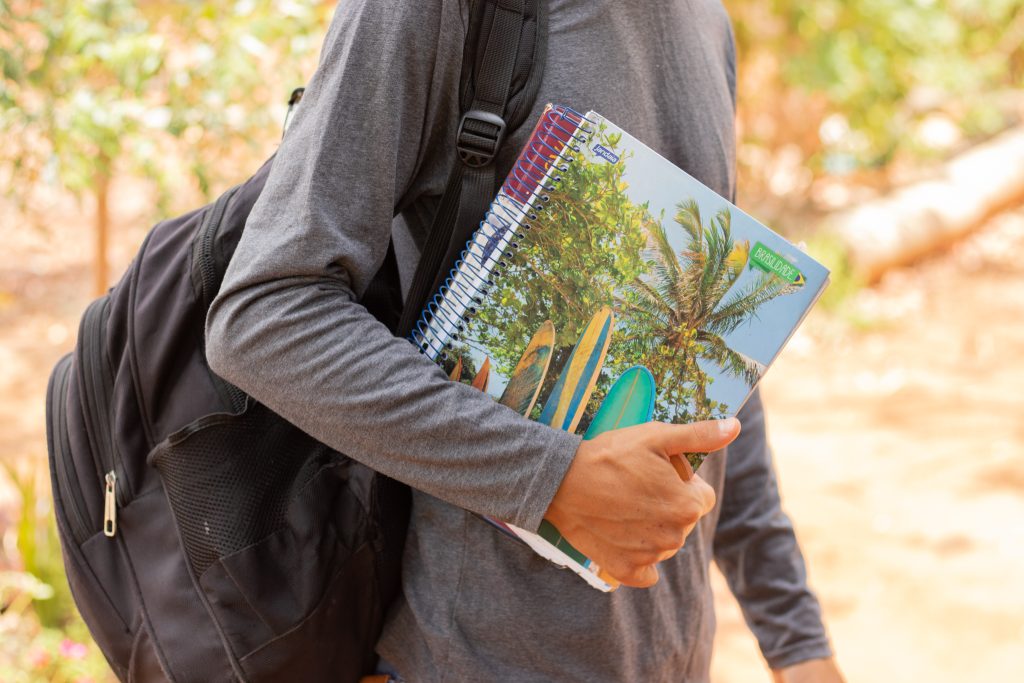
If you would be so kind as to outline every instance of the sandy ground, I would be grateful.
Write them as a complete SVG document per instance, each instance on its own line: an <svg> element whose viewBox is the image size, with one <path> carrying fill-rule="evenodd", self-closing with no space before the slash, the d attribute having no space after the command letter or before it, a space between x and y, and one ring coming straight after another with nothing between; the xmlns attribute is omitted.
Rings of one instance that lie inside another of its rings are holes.
<svg viewBox="0 0 1024 683"><path fill-rule="evenodd" d="M851 681L923 681L939 683L1024 680L1024 396L1024 268L1024 210L1003 214L949 253L909 271L894 273L878 287L860 293L847 314L867 322L859 332L840 320L816 314L805 333L794 339L763 382L770 431L786 507L795 523L809 566L810 578L821 599L839 661ZM720 624L712 680L723 683L764 680L757 650L733 601L721 590L718 601Z"/></svg>
<svg viewBox="0 0 1024 683"><path fill-rule="evenodd" d="M1024 211L1006 213L958 248L911 271L896 273L877 288L861 292L843 314L815 313L766 378L764 386L784 501L796 524L809 564L812 583L820 595L840 662L850 681L927 681L931 683L1024 680L1024 398L1024 259ZM44 463L43 399L50 366L73 345L79 314L90 298L88 211L65 203L55 207L62 224L50 232L26 229L0 219L0 459L26 466ZM712 680L721 683L769 680L764 666L735 604L718 580L719 632ZM137 219L144 195L122 185L114 190L129 201L117 207L112 272L120 273L147 227ZM0 473L0 535L13 514L10 486ZM0 569L13 546L9 532L0 548Z"/></svg>

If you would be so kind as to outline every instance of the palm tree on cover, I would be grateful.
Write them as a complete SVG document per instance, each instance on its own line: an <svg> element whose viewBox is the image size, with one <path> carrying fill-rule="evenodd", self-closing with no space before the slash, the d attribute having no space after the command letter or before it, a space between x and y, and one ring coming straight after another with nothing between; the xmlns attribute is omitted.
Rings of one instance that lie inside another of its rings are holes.
<svg viewBox="0 0 1024 683"><path fill-rule="evenodd" d="M691 199L678 203L674 219L688 237L686 247L677 254L670 243L664 228L659 221L651 221L646 227L648 240L644 256L648 263L647 275L634 280L619 299L618 308L623 320L623 347L628 355L648 359L647 364L663 394L659 405L679 406L674 414L658 417L680 422L702 419L726 412L728 408L707 399L707 384L712 380L696 361L709 361L752 386L764 370L763 365L729 348L724 338L753 316L762 304L797 288L773 274L759 272L756 278L731 291L749 262L750 241L733 241L731 231L731 214L728 208L721 209L705 225L697 202Z"/></svg>

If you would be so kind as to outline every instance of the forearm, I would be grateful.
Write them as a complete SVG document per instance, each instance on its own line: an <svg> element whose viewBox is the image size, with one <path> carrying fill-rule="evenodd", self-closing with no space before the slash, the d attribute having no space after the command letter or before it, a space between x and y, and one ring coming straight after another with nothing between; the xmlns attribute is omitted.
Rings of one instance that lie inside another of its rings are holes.
<svg viewBox="0 0 1024 683"><path fill-rule="evenodd" d="M218 301L209 318L209 358L215 371L311 435L375 469L453 504L514 522L528 528L536 527L576 450L579 438L529 421L468 386L452 382L407 341L395 338L340 288L325 288L309 282L283 280L244 288Z"/></svg>
<svg viewBox="0 0 1024 683"><path fill-rule="evenodd" d="M798 664L773 671L773 683L845 683L833 658L825 658L806 661Z"/></svg>
<svg viewBox="0 0 1024 683"><path fill-rule="evenodd" d="M725 486L715 540L715 557L740 605L770 667L780 670L804 661L831 657L832 652L822 621L819 603L808 586L805 565L791 523L782 510L770 454L767 446L763 413L759 397L755 394L739 416L744 429L739 439L729 448Z"/></svg>

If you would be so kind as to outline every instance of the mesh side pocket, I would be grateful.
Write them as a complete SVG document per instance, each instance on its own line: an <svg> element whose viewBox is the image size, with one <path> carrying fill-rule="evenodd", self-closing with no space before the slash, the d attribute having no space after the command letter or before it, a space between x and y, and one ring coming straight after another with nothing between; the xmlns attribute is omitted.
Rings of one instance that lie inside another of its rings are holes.
<svg viewBox="0 0 1024 683"><path fill-rule="evenodd" d="M208 416L171 437L152 453L151 462L161 473L168 499L180 531L185 552L197 576L221 558L261 541L285 525L290 504L320 469L343 456L317 441L260 404L253 403L242 414Z"/></svg>

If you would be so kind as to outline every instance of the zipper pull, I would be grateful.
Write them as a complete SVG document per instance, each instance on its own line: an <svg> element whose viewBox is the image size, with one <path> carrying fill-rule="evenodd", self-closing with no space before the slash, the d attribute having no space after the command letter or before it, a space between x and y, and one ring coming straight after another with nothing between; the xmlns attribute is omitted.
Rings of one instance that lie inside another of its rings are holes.
<svg viewBox="0 0 1024 683"><path fill-rule="evenodd" d="M105 475L105 494L104 515L103 532L108 537L114 537L116 530L116 497L115 493L116 475L115 471L112 470Z"/></svg>

